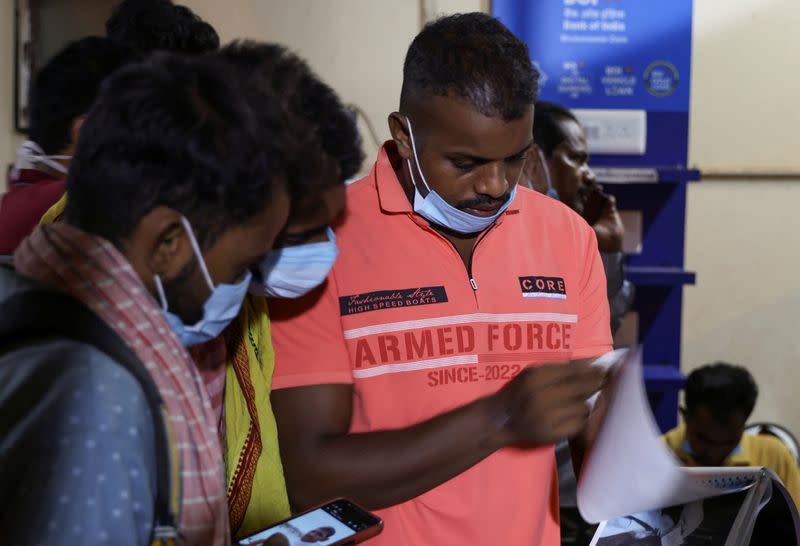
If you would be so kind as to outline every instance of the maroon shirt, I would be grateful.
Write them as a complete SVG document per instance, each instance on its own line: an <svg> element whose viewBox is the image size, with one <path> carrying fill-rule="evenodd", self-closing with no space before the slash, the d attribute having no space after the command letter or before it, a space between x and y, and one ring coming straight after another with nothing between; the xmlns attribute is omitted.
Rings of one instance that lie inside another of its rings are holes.
<svg viewBox="0 0 800 546"><path fill-rule="evenodd" d="M65 181L42 171L30 169L24 169L16 171L12 170L8 179L9 191L0 196L0 255L12 255L20 242L31 233L47 210L61 198L65 191Z"/></svg>

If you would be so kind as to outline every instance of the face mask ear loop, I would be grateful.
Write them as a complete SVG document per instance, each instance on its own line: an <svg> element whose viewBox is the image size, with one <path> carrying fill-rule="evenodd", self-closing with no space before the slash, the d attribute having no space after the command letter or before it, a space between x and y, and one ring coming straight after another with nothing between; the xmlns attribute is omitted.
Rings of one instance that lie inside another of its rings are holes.
<svg viewBox="0 0 800 546"><path fill-rule="evenodd" d="M412 147L412 150L416 166L425 187L428 192L432 191L426 180L425 176L423 172L419 161L412 128L410 120L406 115L407 124ZM412 178L412 182L416 185L416 181L411 166L410 161L408 161L409 170Z"/></svg>
<svg viewBox="0 0 800 546"><path fill-rule="evenodd" d="M552 187L551 178L548 163L547 165L546 159L542 150L537 145L537 151L545 178L545 182L547 186L548 192Z"/></svg>
<svg viewBox="0 0 800 546"><path fill-rule="evenodd" d="M204 259L190 224L189 223L185 216L181 216L181 222L187 234L194 253L198 260L202 272L210 290L214 292L214 285L208 270Z"/></svg>
<svg viewBox="0 0 800 546"><path fill-rule="evenodd" d="M18 149L17 155L33 164L38 163L47 167L65 176L68 172L67 168L55 159L71 159L71 156L63 155L56 155L48 156L40 146L33 141L29 140L22 143Z"/></svg>
<svg viewBox="0 0 800 546"><path fill-rule="evenodd" d="M515 183L514 186L516 186L519 184L520 180L522 177L527 160L527 154L524 160L523 158L523 162L519 172ZM528 184L530 188L530 181L528 181Z"/></svg>
<svg viewBox="0 0 800 546"><path fill-rule="evenodd" d="M162 283L160 277L156 274L154 277L154 281L156 288L157 293L162 309L162 311L166 312L168 311L168 307L166 298Z"/></svg>

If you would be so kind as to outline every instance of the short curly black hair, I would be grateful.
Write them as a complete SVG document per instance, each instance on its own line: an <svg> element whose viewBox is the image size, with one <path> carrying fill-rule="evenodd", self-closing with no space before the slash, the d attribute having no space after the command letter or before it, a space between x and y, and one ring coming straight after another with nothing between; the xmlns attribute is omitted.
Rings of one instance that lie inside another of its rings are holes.
<svg viewBox="0 0 800 546"><path fill-rule="evenodd" d="M235 69L250 94L252 106L257 112L267 107L270 101L279 101L281 109L289 116L284 130L292 133L300 148L292 152L294 159L288 158L288 185L294 212L316 198L325 183L341 184L359 171L364 157L360 137L354 116L342 103L334 91L317 76L304 61L281 45L251 41L235 41L222 48L218 55ZM335 161L339 170L338 177L324 176L321 170L325 168L321 163L322 158L315 157L315 151L322 151Z"/></svg>
<svg viewBox="0 0 800 546"><path fill-rule="evenodd" d="M127 65L105 81L84 125L70 168L67 183L68 200L64 220L86 231L99 235L120 246L130 237L143 217L156 207L165 206L184 214L195 229L201 246L207 249L223 232L247 222L266 207L275 192L284 190L285 175L278 144L284 137L282 132L266 135L225 64L210 58L159 53L142 62Z"/></svg>
<svg viewBox="0 0 800 546"><path fill-rule="evenodd" d="M570 120L579 123L575 115L564 107L554 103L543 101L537 101L535 105L533 131L534 141L548 159L552 156L554 150L567 138L559 122L566 120Z"/></svg>
<svg viewBox="0 0 800 546"><path fill-rule="evenodd" d="M400 104L401 111L407 112L414 100L423 100L427 97L455 95L466 100L484 115L511 120L520 118L537 98L539 75L531 60L527 46L495 18L483 13L467 13L443 17L426 25L411 43L405 59Z"/></svg>
<svg viewBox="0 0 800 546"><path fill-rule="evenodd" d="M200 54L216 50L220 45L219 37L215 29L185 6L175 4L170 0L122 0L106 23L106 33L109 38L132 49L141 57L156 51L166 51L187 54Z"/></svg>
<svg viewBox="0 0 800 546"><path fill-rule="evenodd" d="M687 413L692 416L700 406L708 409L715 420L722 424L727 424L734 412L741 412L748 418L753 411L758 395L758 388L753 377L748 370L743 367L721 362L715 362L696 369L690 373L687 379L685 390L685 401Z"/></svg>
<svg viewBox="0 0 800 546"><path fill-rule="evenodd" d="M99 93L102 82L116 70L132 60L133 56L127 48L122 47L103 37L86 37L70 43L57 53L37 74L30 89L29 138L36 143L48 154L56 154L70 143L72 123L77 117L86 114Z"/></svg>

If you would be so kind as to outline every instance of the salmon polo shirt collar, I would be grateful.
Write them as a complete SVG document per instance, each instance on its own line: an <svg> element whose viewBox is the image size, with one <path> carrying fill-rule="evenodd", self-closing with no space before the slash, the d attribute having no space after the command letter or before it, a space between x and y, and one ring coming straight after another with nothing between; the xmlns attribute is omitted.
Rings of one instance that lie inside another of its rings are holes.
<svg viewBox="0 0 800 546"><path fill-rule="evenodd" d="M380 207L383 213L394 214L404 213L408 215L418 224L428 226L429 221L414 212L413 208L398 178L389 156L389 147L395 148L394 142L390 140L384 143L379 152L377 160L372 169L369 176L375 183L377 189ZM514 202L494 223L500 224L507 215L514 215L519 213L518 203Z"/></svg>

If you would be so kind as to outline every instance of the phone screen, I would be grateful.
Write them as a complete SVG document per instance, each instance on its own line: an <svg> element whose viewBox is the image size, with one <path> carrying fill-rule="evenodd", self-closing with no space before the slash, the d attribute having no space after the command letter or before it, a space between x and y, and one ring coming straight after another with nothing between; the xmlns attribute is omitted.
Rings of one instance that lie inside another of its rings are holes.
<svg viewBox="0 0 800 546"><path fill-rule="evenodd" d="M343 500L338 500L274 526L240 541L242 546L256 546L276 534L282 534L290 546L306 546L310 545L325 546L338 543L379 522L378 520L347 501Z"/></svg>

